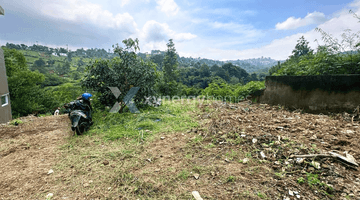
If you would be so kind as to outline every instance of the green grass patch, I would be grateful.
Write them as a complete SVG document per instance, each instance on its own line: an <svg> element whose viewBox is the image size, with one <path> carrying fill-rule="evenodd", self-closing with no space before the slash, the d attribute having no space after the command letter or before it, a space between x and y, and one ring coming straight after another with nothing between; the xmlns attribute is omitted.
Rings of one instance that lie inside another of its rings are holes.
<svg viewBox="0 0 360 200"><path fill-rule="evenodd" d="M236 180L235 176L230 176L227 178L227 182L234 182Z"/></svg>
<svg viewBox="0 0 360 200"><path fill-rule="evenodd" d="M193 113L199 112L196 103L192 103L170 102L163 102L162 106L155 108L151 107L141 110L139 114L134 114L129 112L123 113L110 113L105 111L101 112L97 112L93 114L94 125L90 129L88 134L102 134L105 140L114 140L122 138L128 138L133 139L136 141L146 140L150 136L160 132L163 133L169 133L186 130L198 126L198 123L194 117ZM200 142L196 140L193 142Z"/></svg>
<svg viewBox="0 0 360 200"><path fill-rule="evenodd" d="M185 169L181 171L178 175L179 178L185 180L190 176L190 173Z"/></svg>
<svg viewBox="0 0 360 200"><path fill-rule="evenodd" d="M10 124L13 125L18 124L22 124L23 122L19 119L15 119L11 121Z"/></svg>

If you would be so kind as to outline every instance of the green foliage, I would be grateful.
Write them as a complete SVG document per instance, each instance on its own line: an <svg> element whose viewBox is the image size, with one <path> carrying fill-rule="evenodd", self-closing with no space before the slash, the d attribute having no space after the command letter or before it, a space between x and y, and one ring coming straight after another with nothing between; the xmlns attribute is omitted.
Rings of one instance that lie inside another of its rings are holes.
<svg viewBox="0 0 360 200"><path fill-rule="evenodd" d="M211 83L210 83L208 87L204 89L202 93L203 95L212 96L218 98L225 99L225 98L229 99L229 97L233 97L233 100L235 96L234 93L235 87L226 83L223 79L219 78L217 79L216 79Z"/></svg>
<svg viewBox="0 0 360 200"><path fill-rule="evenodd" d="M64 65L63 63L62 65L58 63L55 67L55 70L57 74L61 75L68 74L70 71L70 63L66 61Z"/></svg>
<svg viewBox="0 0 360 200"><path fill-rule="evenodd" d="M94 112L93 116L94 120L94 124L88 134L99 133L103 134L104 139L113 140L128 138L137 142L146 141L149 137L158 133L169 133L188 130L197 126L198 122L188 113L196 108L196 104L190 103L185 106L179 102L174 102L164 101L162 106L155 108L154 107L140 108L140 114L134 114L127 112L120 114L114 113L110 113L107 111L102 111Z"/></svg>
<svg viewBox="0 0 360 200"><path fill-rule="evenodd" d="M58 107L67 102L72 100L82 93L80 86L75 86L69 83L69 84L61 85L66 80L53 74L48 74L44 75L36 71L30 71L26 63L27 62L23 54L17 50L4 48L4 53L5 63L8 77L8 81L12 111L12 116L17 117L27 115L35 112L40 113L52 113L56 107ZM48 86L55 86L53 85L60 85L56 87L45 87Z"/></svg>
<svg viewBox="0 0 360 200"><path fill-rule="evenodd" d="M153 63L157 64L157 70L161 71L163 70L163 66L164 56L163 54L154 54L156 55L151 55L150 59Z"/></svg>
<svg viewBox="0 0 360 200"><path fill-rule="evenodd" d="M259 192L258 191L257 196L260 197L262 199L266 199L267 197L267 195L263 193Z"/></svg>
<svg viewBox="0 0 360 200"><path fill-rule="evenodd" d="M42 87L51 86L56 86L61 84L67 82L67 80L55 74L51 74L47 73L46 75L45 73L45 78L44 83L43 81L41 85Z"/></svg>
<svg viewBox="0 0 360 200"><path fill-rule="evenodd" d="M34 64L34 66L39 66L37 67L44 66L47 64L45 62L41 57L40 59L35 61Z"/></svg>
<svg viewBox="0 0 360 200"><path fill-rule="evenodd" d="M10 49L6 48L3 47L4 52L4 56L6 67L6 72L8 77L14 76L13 75L13 74L19 71L28 70L28 67L26 63L26 60L23 54L20 52L14 49Z"/></svg>
<svg viewBox="0 0 360 200"><path fill-rule="evenodd" d="M12 112L14 116L22 116L28 114L42 106L38 98L41 94L40 85L44 80L44 75L37 72L31 72L26 64L26 59L22 53L14 49L10 49L4 48L4 54L5 64L7 72L9 89L12 107Z"/></svg>
<svg viewBox="0 0 360 200"><path fill-rule="evenodd" d="M201 94L202 89L201 88L193 87L189 87L180 83L181 84L178 84L180 92L179 96L185 96L189 97L190 96L196 96L196 97Z"/></svg>
<svg viewBox="0 0 360 200"><path fill-rule="evenodd" d="M234 85L239 83L239 78L238 78L234 76L231 77L229 82L231 83L229 84L234 84Z"/></svg>
<svg viewBox="0 0 360 200"><path fill-rule="evenodd" d="M127 39L122 41L126 47L124 49L117 44L114 46L114 52L118 53L119 57L114 58L110 60L96 60L93 64L88 66L84 79L82 79L82 86L101 93L100 100L103 105L112 107L116 100L114 96L108 87L118 87L121 93L118 99L121 101L121 107L119 111L121 113L125 105L122 101L132 86L140 88L134 99L135 104L138 105L147 97L156 95L154 87L157 80L158 75L156 71L156 65L149 61L144 62L141 58L136 55L134 51L138 50L138 40Z"/></svg>
<svg viewBox="0 0 360 200"><path fill-rule="evenodd" d="M170 39L168 44L167 45L168 50L167 48L163 62L163 77L160 84L158 88L159 88L160 93L164 95L168 95L172 96L177 94L178 92L178 85L176 81L178 76L177 65L178 67L177 56L175 46L172 40L173 39Z"/></svg>
<svg viewBox="0 0 360 200"><path fill-rule="evenodd" d="M168 96L173 97L171 96L180 95L181 93L181 85L174 80L170 81L166 81L166 80L163 75L160 75L160 76L157 83L156 81L156 89L159 95L164 96Z"/></svg>
<svg viewBox="0 0 360 200"><path fill-rule="evenodd" d="M237 179L233 176L230 176L227 178L227 182L233 182Z"/></svg>
<svg viewBox="0 0 360 200"><path fill-rule="evenodd" d="M316 54L313 54L312 51L303 37L299 40L293 52L293 55L283 63L272 67L269 71L271 75L319 75L342 74L360 74L360 36L356 33L352 33L350 29L346 29L341 36L342 40L340 41L319 28L315 30L322 34L322 39L326 44L318 47ZM360 19L356 14L351 11L356 18Z"/></svg>
<svg viewBox="0 0 360 200"><path fill-rule="evenodd" d="M197 63L195 65L200 67L185 68L181 68L179 71L180 76L179 77L179 82L181 82L185 85L190 86L194 86L197 88L202 88L204 89L209 86L210 83L217 79L216 77L223 79L226 83L236 84L240 83L241 84L248 82L252 80L257 80L255 73L251 78L245 70L239 67L234 65L231 63L227 63L220 67L218 65L214 65L210 68L206 63L201 65Z"/></svg>
<svg viewBox="0 0 360 200"><path fill-rule="evenodd" d="M183 170L179 173L178 177L184 180L186 180L190 175L190 173L186 170L185 169Z"/></svg>
<svg viewBox="0 0 360 200"><path fill-rule="evenodd" d="M308 55L309 54L313 54L313 50L310 48L309 43L309 42L305 40L304 36L303 36L296 42L298 42L295 47L295 48L292 52L292 56L289 57L292 58L298 58L302 56Z"/></svg>
<svg viewBox="0 0 360 200"><path fill-rule="evenodd" d="M307 173L307 179L309 186L313 186L319 184L320 184L320 180L318 178L318 174L315 174Z"/></svg>
<svg viewBox="0 0 360 200"><path fill-rule="evenodd" d="M49 92L54 99L59 102L58 104L62 105L69 102L74 100L83 93L86 92L82 87L81 89L81 85L77 83L66 83L53 87L49 87L45 88L45 91Z"/></svg>
<svg viewBox="0 0 360 200"><path fill-rule="evenodd" d="M24 123L19 119L15 119L11 121L10 124L12 125Z"/></svg>
<svg viewBox="0 0 360 200"><path fill-rule="evenodd" d="M314 56L308 57L303 57L297 62L293 60L287 60L285 63L281 64L281 68L277 70L277 72L271 75L319 75L342 74L360 74L360 53L352 54L332 54L327 51L318 51Z"/></svg>
<svg viewBox="0 0 360 200"><path fill-rule="evenodd" d="M298 185L299 184L301 184L305 183L305 179L303 177L299 177L297 180Z"/></svg>
<svg viewBox="0 0 360 200"><path fill-rule="evenodd" d="M230 85L220 78L217 79L213 81L209 86L202 91L202 95L211 96L215 97L219 100L221 99L225 101L236 102L247 97L249 95L254 92L265 88L265 82L253 81L250 82L243 86L239 84L235 85Z"/></svg>

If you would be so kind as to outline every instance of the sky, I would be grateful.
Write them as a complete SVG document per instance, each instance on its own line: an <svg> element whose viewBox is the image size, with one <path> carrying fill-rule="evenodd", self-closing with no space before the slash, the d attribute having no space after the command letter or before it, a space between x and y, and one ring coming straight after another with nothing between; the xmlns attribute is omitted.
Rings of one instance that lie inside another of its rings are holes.
<svg viewBox="0 0 360 200"><path fill-rule="evenodd" d="M350 9L360 17L360 0L316 0L312 1L304 0L291 1L287 0L189 0L48 0L0 0L0 5L5 11L5 15L0 17L0 46L9 43L32 45L36 43L53 47L68 47L73 50L80 48L97 48L112 49L112 45L116 44L127 38L139 39L140 52L149 52L153 50L166 50L169 39L173 39L176 49L180 56L198 58L198 57L223 61L264 57L270 57L277 60L284 60L289 57L299 38L303 35L312 48L316 49L319 44L323 44L321 34L315 30L316 26L342 41L341 35L349 28L354 33L360 32L360 22L349 11Z"/></svg>

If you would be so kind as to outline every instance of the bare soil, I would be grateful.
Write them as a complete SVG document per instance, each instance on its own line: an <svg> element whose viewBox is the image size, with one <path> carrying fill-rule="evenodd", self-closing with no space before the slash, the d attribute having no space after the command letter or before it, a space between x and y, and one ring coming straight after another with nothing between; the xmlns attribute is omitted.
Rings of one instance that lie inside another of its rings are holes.
<svg viewBox="0 0 360 200"><path fill-rule="evenodd" d="M0 127L0 161L1 165L0 170L0 199L37 199L39 193L50 188L54 183L55 177L48 175L49 170L56 164L60 155L56 153L58 146L64 143L63 138L67 137L69 132L69 121L67 115L62 115L55 117L51 116L38 118L36 117L26 117L21 119L24 123L14 126L4 126Z"/></svg>
<svg viewBox="0 0 360 200"><path fill-rule="evenodd" d="M291 155L300 155L319 154L333 151L345 156L344 151L346 151L356 159L360 160L359 136L360 131L358 122L344 121L341 115L328 116L324 115L302 114L298 112L290 112L277 106L261 105L250 105L246 103L227 105L220 103L212 103L214 104L201 106L202 114L198 116L202 124L199 128L187 133L180 133L152 142L141 155L144 159L144 167L134 171L134 176L150 184L158 184L153 190L162 192L178 194L179 199L188 199L192 191L198 191L203 199L360 199L360 179L358 168L332 158L306 158L301 161L291 157ZM187 178L181 182L181 175L187 174ZM320 166L314 165L313 161L319 163ZM245 157L249 160L244 162ZM262 158L261 153L266 156ZM151 162L145 160L150 158Z"/></svg>
<svg viewBox="0 0 360 200"><path fill-rule="evenodd" d="M25 123L18 126L0 126L0 199L45 199L45 195L50 192L54 194L53 199L192 199L191 191L198 191L203 199L360 199L360 175L357 167L353 166L332 158L306 158L301 161L290 156L295 155L319 154L333 151L345 156L345 150L358 161L360 160L360 134L359 121L349 121L348 115L338 116L317 115L285 110L277 106L242 103L230 105L218 103L200 105L196 116L201 124L195 129L176 133L155 135L152 141L135 145L125 138L118 141L103 142L96 136L82 136L75 140L65 140L70 136L69 121L66 115L40 118L32 117L24 118ZM54 174L48 174L49 169L55 169ZM58 148L66 144L67 148ZM319 168L314 162L321 164Z"/></svg>

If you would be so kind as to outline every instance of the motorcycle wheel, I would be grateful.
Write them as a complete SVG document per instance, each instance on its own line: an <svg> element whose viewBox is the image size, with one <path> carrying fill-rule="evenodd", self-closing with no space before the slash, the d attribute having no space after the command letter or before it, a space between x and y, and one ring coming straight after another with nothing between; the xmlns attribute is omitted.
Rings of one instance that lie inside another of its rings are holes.
<svg viewBox="0 0 360 200"><path fill-rule="evenodd" d="M77 134L78 135L82 135L85 131L86 126L85 123L80 121L78 125L75 129L75 130Z"/></svg>

